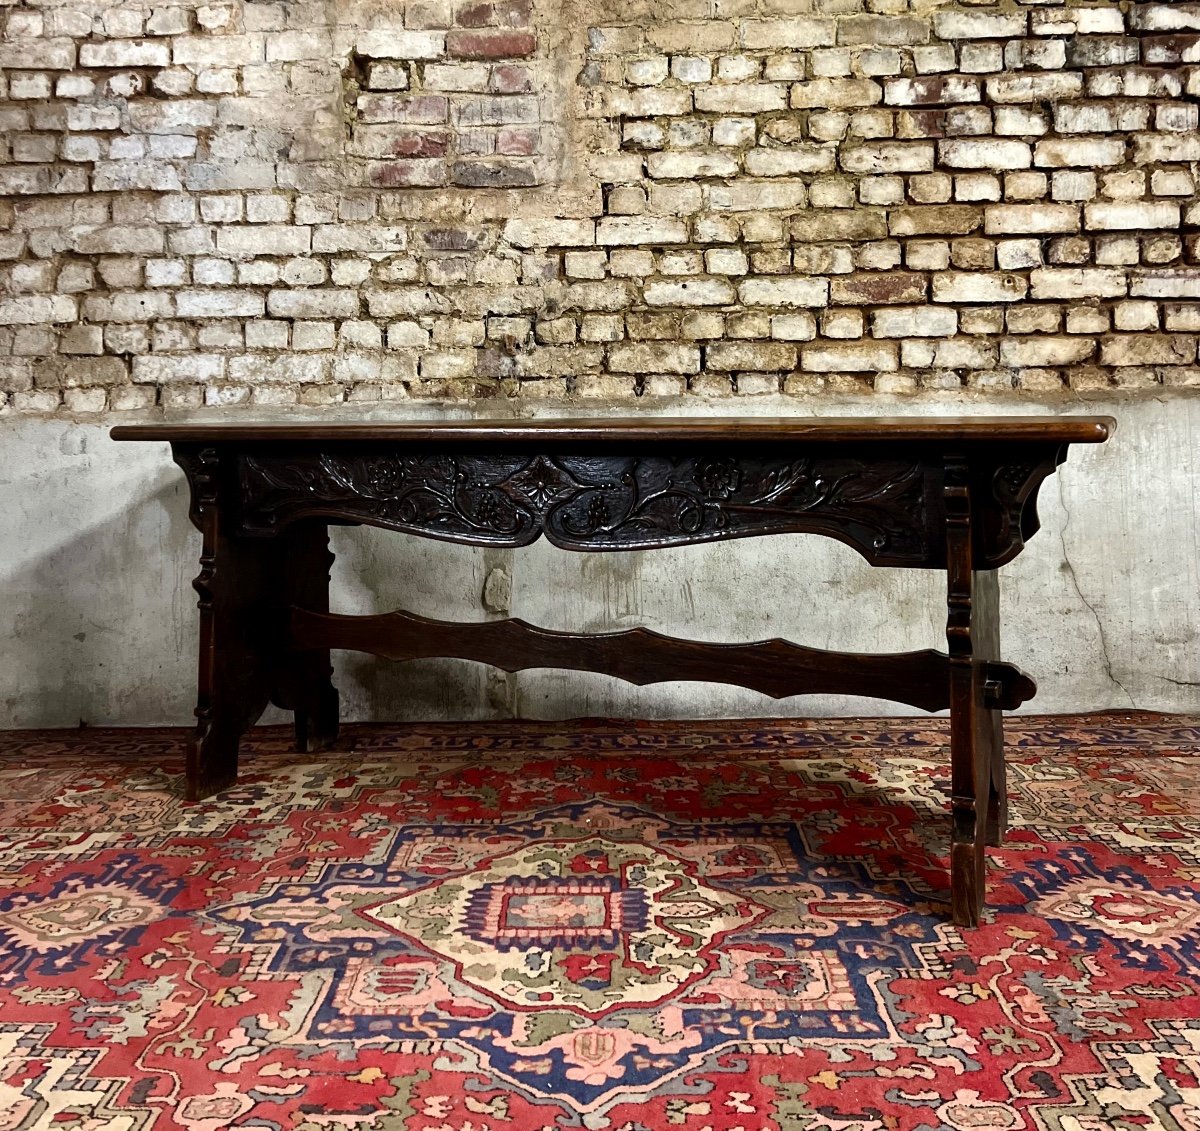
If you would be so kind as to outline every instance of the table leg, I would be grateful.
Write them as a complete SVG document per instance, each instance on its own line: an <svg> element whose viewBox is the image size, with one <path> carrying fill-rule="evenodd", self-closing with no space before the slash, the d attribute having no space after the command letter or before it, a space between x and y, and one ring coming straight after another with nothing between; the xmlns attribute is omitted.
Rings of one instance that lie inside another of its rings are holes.
<svg viewBox="0 0 1200 1131"><path fill-rule="evenodd" d="M986 676L988 662L999 660L999 590L996 572L973 570L970 488L965 461L949 460L946 469L948 608L947 635L950 664L952 807L951 883L952 918L957 925L973 926L979 923L985 895L985 845L998 843L1004 831L1006 799L1002 712L990 705Z"/></svg>
<svg viewBox="0 0 1200 1131"><path fill-rule="evenodd" d="M331 748L337 740L339 728L339 695L333 683L329 648L299 651L285 649L280 658L280 670L272 700L278 706L294 712L295 742L298 751L317 751ZM293 606L317 613L327 613L329 609L329 573L335 557L329 549L328 527L324 521L306 520L292 524L280 537L283 541L285 588L285 606Z"/></svg>
<svg viewBox="0 0 1200 1131"><path fill-rule="evenodd" d="M981 692L985 700L977 706L978 733L976 739L985 751L989 766L989 787L986 814L986 844L993 846L1001 845L1007 829L1007 787L1002 710L987 705L989 688L981 679ZM999 576L997 571L975 571L973 581L973 618L972 649L977 668L988 662L1000 660Z"/></svg>
<svg viewBox="0 0 1200 1131"><path fill-rule="evenodd" d="M189 801L201 800L229 786L237 779L239 739L259 719L271 696L283 620L278 605L281 583L279 549L274 539L253 540L228 536L222 528L222 514L214 502L203 510L199 524L204 537L200 572L193 584L199 595L200 635L196 728L188 749L186 763L186 796Z"/></svg>

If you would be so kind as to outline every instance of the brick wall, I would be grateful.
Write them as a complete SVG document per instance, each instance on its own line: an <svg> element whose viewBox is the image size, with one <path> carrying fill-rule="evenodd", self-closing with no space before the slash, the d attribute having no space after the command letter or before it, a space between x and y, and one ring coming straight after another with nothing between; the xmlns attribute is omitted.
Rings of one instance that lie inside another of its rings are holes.
<svg viewBox="0 0 1200 1131"><path fill-rule="evenodd" d="M859 0L364 0L0 1L0 413L34 413L445 399L706 396L971 388L1036 392L1200 386L1200 218L1195 171L1200 159L1200 4Z"/></svg>

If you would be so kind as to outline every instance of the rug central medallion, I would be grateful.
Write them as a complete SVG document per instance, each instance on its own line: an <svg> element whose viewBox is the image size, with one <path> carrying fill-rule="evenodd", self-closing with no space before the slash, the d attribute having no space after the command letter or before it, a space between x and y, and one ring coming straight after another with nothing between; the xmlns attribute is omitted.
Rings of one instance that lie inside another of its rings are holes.
<svg viewBox="0 0 1200 1131"><path fill-rule="evenodd" d="M475 871L441 879L396 898L358 909L359 915L402 936L455 965L457 976L505 1006L524 1010L569 1009L592 1017L632 1004L645 1006L666 1000L713 969L715 947L730 932L746 928L768 913L768 909L704 882L693 863L646 844L622 844L598 836L582 840L532 843L484 862Z"/></svg>

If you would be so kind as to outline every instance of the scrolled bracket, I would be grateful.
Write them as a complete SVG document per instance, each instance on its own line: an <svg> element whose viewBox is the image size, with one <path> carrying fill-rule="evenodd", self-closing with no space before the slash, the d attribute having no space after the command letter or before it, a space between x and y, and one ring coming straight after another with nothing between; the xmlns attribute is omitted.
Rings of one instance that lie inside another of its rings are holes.
<svg viewBox="0 0 1200 1131"><path fill-rule="evenodd" d="M206 515L214 510L218 501L220 468L221 464L220 455L216 447L201 447L190 445L173 445L173 460L184 472L189 484L190 494L189 517L192 523L203 532Z"/></svg>
<svg viewBox="0 0 1200 1131"><path fill-rule="evenodd" d="M1039 445L1021 450L1007 452L989 465L980 489L994 501L995 505L982 510L980 538L976 545L976 569L995 569L1014 559L1040 527L1037 505L1037 497L1042 484L1067 457L1068 445Z"/></svg>

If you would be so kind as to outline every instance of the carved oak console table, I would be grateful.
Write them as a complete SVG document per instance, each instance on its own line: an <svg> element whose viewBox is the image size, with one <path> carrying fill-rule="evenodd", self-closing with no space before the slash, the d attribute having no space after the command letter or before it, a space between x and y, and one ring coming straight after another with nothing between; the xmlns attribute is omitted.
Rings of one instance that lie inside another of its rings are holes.
<svg viewBox="0 0 1200 1131"><path fill-rule="evenodd" d="M191 486L191 518L201 533L198 725L187 756L187 797L204 798L236 780L239 739L271 702L293 712L299 749L327 749L338 737L338 701L329 660L330 649L355 649L398 660L449 655L509 670L551 666L601 672L638 684L675 680L707 680L740 685L776 697L805 693L863 694L951 715L952 780L951 912L957 924L977 924L984 898L984 845L999 843L1006 822L1002 714L1034 696L1034 681L1000 658L997 569L1014 558L1037 528L1036 492L1074 443L1102 443L1115 425L1109 417L1107 418L692 419L344 424L217 424L122 426L111 431L117 440L168 441ZM542 630L515 619L471 624L433 621L403 612L357 618L329 613L328 523L373 525L437 539L493 547L519 547L544 536L557 546L578 551L635 550L786 532L818 533L844 541L874 565L945 570L948 650L860 656L817 650L781 641L723 645L677 640L642 629L592 636Z"/></svg>

